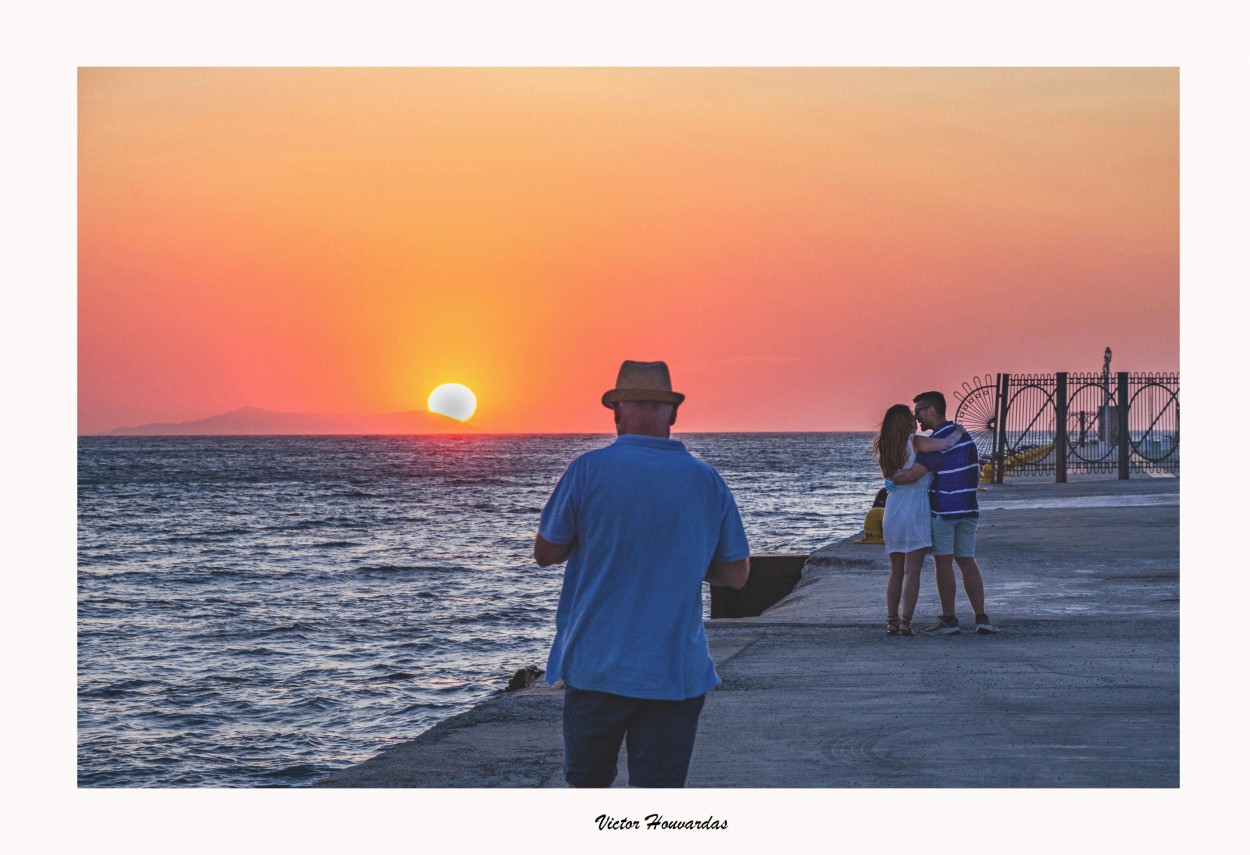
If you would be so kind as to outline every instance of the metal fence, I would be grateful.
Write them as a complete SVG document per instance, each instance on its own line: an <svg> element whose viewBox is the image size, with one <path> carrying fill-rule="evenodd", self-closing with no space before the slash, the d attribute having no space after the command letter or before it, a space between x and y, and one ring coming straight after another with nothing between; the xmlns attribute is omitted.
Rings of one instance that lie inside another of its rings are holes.
<svg viewBox="0 0 1250 855"><path fill-rule="evenodd" d="M959 403L954 418L972 433L982 462L982 479L1000 483L1007 474L1054 475L1056 482L1065 482L1069 474L1113 472L1122 480L1134 472L1145 474L1179 474L1179 374L1079 373L1058 372L1053 374L1000 374L976 378L954 394Z"/></svg>

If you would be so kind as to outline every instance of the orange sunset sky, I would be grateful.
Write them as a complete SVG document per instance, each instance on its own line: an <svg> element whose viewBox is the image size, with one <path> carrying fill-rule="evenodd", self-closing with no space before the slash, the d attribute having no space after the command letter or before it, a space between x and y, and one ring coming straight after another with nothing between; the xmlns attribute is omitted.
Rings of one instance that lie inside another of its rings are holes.
<svg viewBox="0 0 1250 855"><path fill-rule="evenodd" d="M598 401L623 359L665 359L686 399L676 430L870 430L887 407L931 387L949 394L975 375L1004 371L1100 370L1105 346L1114 348L1114 371L1179 369L1179 82L1177 69L248 69L86 68L79 71L78 429L85 434L145 423L193 420L246 406L289 411L380 413L423 408L435 385L462 382L477 394L476 430L512 432L611 431L611 417Z"/></svg>

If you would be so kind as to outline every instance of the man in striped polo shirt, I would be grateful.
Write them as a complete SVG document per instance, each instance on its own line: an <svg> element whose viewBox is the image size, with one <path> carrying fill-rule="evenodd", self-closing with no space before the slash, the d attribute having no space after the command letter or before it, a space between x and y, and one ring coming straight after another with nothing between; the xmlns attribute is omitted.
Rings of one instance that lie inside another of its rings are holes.
<svg viewBox="0 0 1250 855"><path fill-rule="evenodd" d="M983 580L975 555L976 530L979 514L977 500L979 476L979 460L974 440L965 434L964 439L946 452L917 453L916 462L935 474L929 492L936 581L942 612L939 622L925 631L934 635L952 635L961 632L955 612L956 588L952 559L960 568L964 590L974 611L977 634L997 633L985 612L985 597ZM946 437L955 429L954 423L946 419L946 402L941 392L929 391L916 396L914 413L921 427L936 438Z"/></svg>

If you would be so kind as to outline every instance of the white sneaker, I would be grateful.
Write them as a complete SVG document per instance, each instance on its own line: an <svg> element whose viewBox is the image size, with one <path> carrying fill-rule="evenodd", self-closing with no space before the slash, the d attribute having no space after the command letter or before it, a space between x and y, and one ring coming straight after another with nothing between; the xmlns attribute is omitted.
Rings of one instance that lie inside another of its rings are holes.
<svg viewBox="0 0 1250 855"><path fill-rule="evenodd" d="M939 618L938 622L932 626L924 630L926 635L952 635L960 633L960 627L957 619L953 619L949 622L943 618Z"/></svg>

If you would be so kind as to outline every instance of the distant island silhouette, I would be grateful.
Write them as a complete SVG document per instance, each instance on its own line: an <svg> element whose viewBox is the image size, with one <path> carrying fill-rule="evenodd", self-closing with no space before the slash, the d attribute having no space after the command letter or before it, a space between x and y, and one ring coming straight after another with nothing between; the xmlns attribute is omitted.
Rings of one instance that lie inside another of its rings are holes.
<svg viewBox="0 0 1250 855"><path fill-rule="evenodd" d="M476 432L477 428L440 414L421 410L371 415L336 414L273 411L253 407L247 407L197 420L175 423L151 423L138 426L118 428L98 435L115 436L175 435L327 435L350 434L422 434Z"/></svg>

